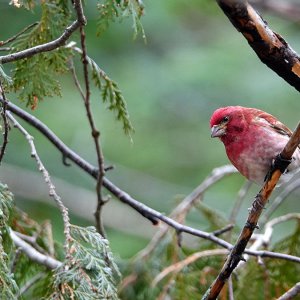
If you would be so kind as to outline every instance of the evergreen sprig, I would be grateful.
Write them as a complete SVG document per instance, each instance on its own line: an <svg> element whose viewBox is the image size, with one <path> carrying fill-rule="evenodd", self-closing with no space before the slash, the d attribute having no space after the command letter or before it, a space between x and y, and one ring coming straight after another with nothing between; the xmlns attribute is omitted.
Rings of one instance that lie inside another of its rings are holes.
<svg viewBox="0 0 300 300"><path fill-rule="evenodd" d="M100 0L97 6L99 12L99 16L97 22L97 35L99 36L103 34L108 28L111 22L115 22L116 20L121 21L125 18L131 16L133 21L134 38L136 38L139 33L142 35L143 39L145 39L145 33L142 24L140 20L141 17L144 13L144 6L141 0Z"/></svg>
<svg viewBox="0 0 300 300"><path fill-rule="evenodd" d="M70 256L67 259L63 266L58 269L55 275L55 280L54 284L55 288L55 292L51 295L49 299L55 299L60 295L64 297L64 299L72 299L72 297L76 299L106 299L117 300L118 298L115 277L119 272L117 267L113 259L111 251L110 252L108 241L99 234L94 227L88 227L84 228L73 225L71 225L71 233L73 240Z"/></svg>
<svg viewBox="0 0 300 300"><path fill-rule="evenodd" d="M114 112L116 116L117 120L121 121L123 128L125 134L129 135L135 131L130 121L129 115L126 103L121 91L118 86L118 84L109 77L97 64L94 60L87 56L88 63L91 69L92 73L92 78L95 85L101 92L102 99L104 103L108 103L108 109Z"/></svg>
<svg viewBox="0 0 300 300"><path fill-rule="evenodd" d="M1 264L0 273L0 293L1 299L17 299L16 296L18 291L18 287L14 279L14 276L11 272L9 266L9 257L11 253L12 249L11 241L9 235L9 222L13 205L13 197L7 186L0 183L0 266Z"/></svg>
<svg viewBox="0 0 300 300"><path fill-rule="evenodd" d="M68 49L63 47L53 51L36 55L28 59L18 60L15 64L12 74L13 84L13 89L20 92L19 96L21 100L26 101L27 105L36 106L38 102L47 96L61 95L61 87L57 77L60 74L67 72L67 61L70 54ZM38 25L28 32L23 34L13 43L12 52L20 51L32 47L48 42L58 37L64 30L68 22L70 13L65 1L56 0L41 1L41 19Z"/></svg>

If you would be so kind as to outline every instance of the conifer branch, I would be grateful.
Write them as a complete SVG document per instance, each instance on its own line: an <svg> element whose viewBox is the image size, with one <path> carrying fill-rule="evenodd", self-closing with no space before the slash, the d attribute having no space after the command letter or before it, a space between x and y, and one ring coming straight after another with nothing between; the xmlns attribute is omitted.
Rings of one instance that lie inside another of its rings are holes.
<svg viewBox="0 0 300 300"><path fill-rule="evenodd" d="M39 45L30 48L17 52L2 56L0 56L0 64L3 64L15 61L26 58L28 58L40 53L47 52L54 50L60 47L61 46L65 45L66 42L75 31L80 27L81 23L78 19L71 24L71 25L67 27L62 35L56 39L52 41Z"/></svg>

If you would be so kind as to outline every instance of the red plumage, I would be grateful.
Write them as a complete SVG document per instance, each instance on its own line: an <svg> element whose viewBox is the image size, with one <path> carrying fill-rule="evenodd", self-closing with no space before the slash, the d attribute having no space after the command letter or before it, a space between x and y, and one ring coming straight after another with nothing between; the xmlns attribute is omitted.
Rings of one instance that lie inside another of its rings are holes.
<svg viewBox="0 0 300 300"><path fill-rule="evenodd" d="M211 136L220 138L224 145L229 159L239 172L251 181L261 185L274 159L283 149L292 133L290 129L270 114L258 109L239 106L228 106L216 110L213 114L210 120L210 125L212 132ZM287 169L286 173L282 177L281 182L289 180L300 168L300 150L298 147L293 156L293 160Z"/></svg>

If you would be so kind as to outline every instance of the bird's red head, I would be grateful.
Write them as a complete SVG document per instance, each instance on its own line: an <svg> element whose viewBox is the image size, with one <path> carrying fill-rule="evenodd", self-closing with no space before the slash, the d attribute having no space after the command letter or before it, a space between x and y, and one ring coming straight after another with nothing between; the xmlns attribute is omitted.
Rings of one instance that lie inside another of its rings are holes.
<svg viewBox="0 0 300 300"><path fill-rule="evenodd" d="M240 106L229 106L227 107L223 107L216 110L211 117L210 121L211 133L211 137L218 137L224 142L232 136L236 136L239 132L240 133L244 130L247 123L246 117L244 113L245 108Z"/></svg>

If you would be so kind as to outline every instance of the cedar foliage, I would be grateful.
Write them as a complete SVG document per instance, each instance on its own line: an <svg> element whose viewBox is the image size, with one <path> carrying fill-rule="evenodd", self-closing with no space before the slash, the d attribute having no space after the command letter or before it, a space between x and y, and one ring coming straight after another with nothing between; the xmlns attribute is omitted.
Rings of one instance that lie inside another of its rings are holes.
<svg viewBox="0 0 300 300"><path fill-rule="evenodd" d="M72 238L70 255L65 256L63 246L54 241L50 222L39 224L14 206L12 194L5 185L0 183L0 299L108 299L115 300L120 298L125 300L160 299L199 299L199 295L203 295L220 270L224 260L223 256L213 256L199 259L185 267L179 272L172 272L152 287L153 279L165 268L186 258L196 252L217 248L215 244L199 239L193 247L184 245L179 248L177 236L171 230L158 244L154 251L148 257L124 262L116 261L109 247L109 242L98 234L94 227L82 228L71 224L71 234ZM14 62L11 74L0 65L0 75L7 91L17 91L19 99L33 108L46 97L60 95L61 85L60 81L61 75L70 72L70 61L79 60L81 51L74 42L52 51ZM250 258L246 265L233 276L234 291L236 299L271 299L279 296L296 282L295 274L300 274L300 265L282 260L264 259L264 265L259 265L255 258ZM69 1L57 0L47 0L39 2L32 0L18 1L23 9L34 11L38 5L41 10L41 18L37 24L19 36L11 45L11 53L51 41L59 36L74 18ZM88 62L91 72L91 80L98 89L100 97L121 123L126 134L130 134L133 130L125 100L117 83L106 74L92 58L88 57ZM127 17L132 17L134 37L140 33L145 40L145 34L140 19L144 12L144 6L140 0L102 0L97 3L98 15L97 34L100 38L111 22L119 21ZM62 262L62 266L55 270L50 270L43 266L32 261L13 244L9 234L12 229L30 237L35 237L35 246L40 252L54 257ZM294 233L271 246L271 250L300 256L300 227L298 222ZM228 219L214 209L200 204L196 207L200 217L207 219L210 226L206 229L212 231L228 224ZM224 237L232 242L236 239L239 227L230 236ZM134 278L126 282L125 278Z"/></svg>

